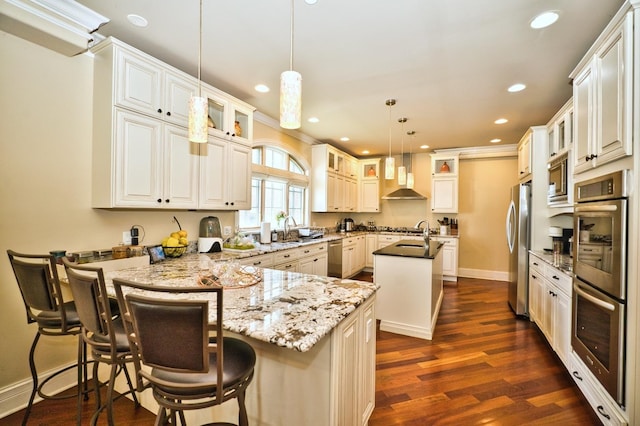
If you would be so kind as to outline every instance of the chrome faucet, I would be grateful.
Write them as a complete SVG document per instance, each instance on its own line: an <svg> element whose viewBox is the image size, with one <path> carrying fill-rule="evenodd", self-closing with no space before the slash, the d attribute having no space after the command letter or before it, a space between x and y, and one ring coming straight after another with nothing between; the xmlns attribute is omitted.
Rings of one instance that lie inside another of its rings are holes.
<svg viewBox="0 0 640 426"><path fill-rule="evenodd" d="M297 227L297 224L293 216L287 216L284 221L284 236L285 240L289 238L290 227L288 226L289 220L292 220L293 222L294 227Z"/></svg>
<svg viewBox="0 0 640 426"><path fill-rule="evenodd" d="M425 246L426 250L429 250L430 237L430 233L429 222L426 220L421 220L413 227L420 230L420 225L424 223L426 224L426 226L423 231L423 238L425 242Z"/></svg>

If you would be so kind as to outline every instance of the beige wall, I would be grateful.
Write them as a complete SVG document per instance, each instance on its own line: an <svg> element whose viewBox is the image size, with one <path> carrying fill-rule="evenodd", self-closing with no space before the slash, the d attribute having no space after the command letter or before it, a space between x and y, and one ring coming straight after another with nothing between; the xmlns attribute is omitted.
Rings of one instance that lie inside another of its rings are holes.
<svg viewBox="0 0 640 426"><path fill-rule="evenodd" d="M7 249L34 253L60 249L72 251L108 248L119 244L122 232L134 225L142 225L146 232L144 243L156 243L177 227L171 220L175 214L192 239L197 238L199 219L210 214L220 217L222 225L234 226L234 214L226 212L148 211L117 211L92 209L90 205L91 194L92 60L90 56L66 57L0 31L0 110L2 118L0 129L0 198L2 202L0 213L0 311L2 347L12 349L0 351L0 390L27 379L29 375L27 360L29 348L35 332L35 326L26 324L24 308L6 254ZM460 267L506 271L507 259L503 233L504 214L509 187L515 183L516 159L470 160L461 162L460 185ZM426 218L434 222L428 201L381 201L382 213L352 215L358 223L373 219L378 225L413 226L418 220ZM76 345L73 339L42 338L35 360L42 372L75 358ZM291 151L302 161L311 162L309 145L260 123L255 123L255 142L275 141ZM416 177L416 190L430 198L430 160L428 154L415 154L413 167ZM312 214L311 222L319 226L332 226L346 214ZM391 182L381 181L381 195L391 192L395 187Z"/></svg>

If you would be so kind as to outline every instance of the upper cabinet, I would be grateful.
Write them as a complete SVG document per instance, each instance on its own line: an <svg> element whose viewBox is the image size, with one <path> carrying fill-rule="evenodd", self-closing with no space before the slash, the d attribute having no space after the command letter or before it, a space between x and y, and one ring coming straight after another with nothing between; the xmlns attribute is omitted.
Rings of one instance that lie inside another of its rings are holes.
<svg viewBox="0 0 640 426"><path fill-rule="evenodd" d="M573 99L570 99L558 112L550 121L547 125L548 133L548 151L547 149L548 162L552 161L557 158L568 152L573 144Z"/></svg>
<svg viewBox="0 0 640 426"><path fill-rule="evenodd" d="M250 147L252 135L253 108L205 84L201 84L202 94L216 99L224 107L220 117L225 117L226 121L219 121L231 132L222 134L210 132L209 143L202 146L188 141L188 108L190 97L198 92L198 80L114 38L108 38L94 48L94 98L92 186L92 206L99 208L149 208L238 210L250 208L250 180L251 162ZM235 179L227 178L232 173Z"/></svg>
<svg viewBox="0 0 640 426"><path fill-rule="evenodd" d="M253 107L236 100L230 100L228 96L222 92L214 88L207 86L202 89L202 95L208 99L209 111L209 134L224 139L232 140L236 142L249 144L253 137Z"/></svg>
<svg viewBox="0 0 640 426"><path fill-rule="evenodd" d="M432 184L431 203L433 213L458 213L458 180L459 154L443 154L437 153L431 155Z"/></svg>
<svg viewBox="0 0 640 426"><path fill-rule="evenodd" d="M359 180L358 184L359 188L359 212L380 212L380 189L379 181L380 159L376 159L372 159L360 160L359 165L360 172L358 176Z"/></svg>
<svg viewBox="0 0 640 426"><path fill-rule="evenodd" d="M574 173L579 173L632 154L633 84L633 13L628 11L619 22L604 33L594 46L594 50L571 75L573 79L574 117Z"/></svg>
<svg viewBox="0 0 640 426"><path fill-rule="evenodd" d="M520 182L525 182L531 180L532 168L532 136L531 131L527 131L521 139L518 144L517 150L518 154L518 178Z"/></svg>

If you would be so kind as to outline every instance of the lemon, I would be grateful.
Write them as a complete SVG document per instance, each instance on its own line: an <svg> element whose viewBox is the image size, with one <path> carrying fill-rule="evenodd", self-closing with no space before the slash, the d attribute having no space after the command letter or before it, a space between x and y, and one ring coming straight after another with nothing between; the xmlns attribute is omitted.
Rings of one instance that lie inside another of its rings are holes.
<svg viewBox="0 0 640 426"><path fill-rule="evenodd" d="M183 237L179 238L179 244L183 246L187 246L188 245L188 241L186 237Z"/></svg>
<svg viewBox="0 0 640 426"><path fill-rule="evenodd" d="M186 238L187 238L188 234L186 230L180 230L179 232L178 230L179 237Z"/></svg>
<svg viewBox="0 0 640 426"><path fill-rule="evenodd" d="M180 236L178 232L172 232L170 235L171 238L178 239L180 238Z"/></svg>
<svg viewBox="0 0 640 426"><path fill-rule="evenodd" d="M180 245L179 239L172 236L173 237L169 237L167 241L167 246L170 247L176 247Z"/></svg>

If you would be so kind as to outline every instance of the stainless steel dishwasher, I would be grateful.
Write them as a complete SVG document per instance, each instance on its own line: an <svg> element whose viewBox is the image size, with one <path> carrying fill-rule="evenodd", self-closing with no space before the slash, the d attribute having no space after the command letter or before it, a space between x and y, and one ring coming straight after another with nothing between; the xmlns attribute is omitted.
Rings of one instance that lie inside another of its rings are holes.
<svg viewBox="0 0 640 426"><path fill-rule="evenodd" d="M328 276L333 277L342 278L342 239L337 240L328 242Z"/></svg>

